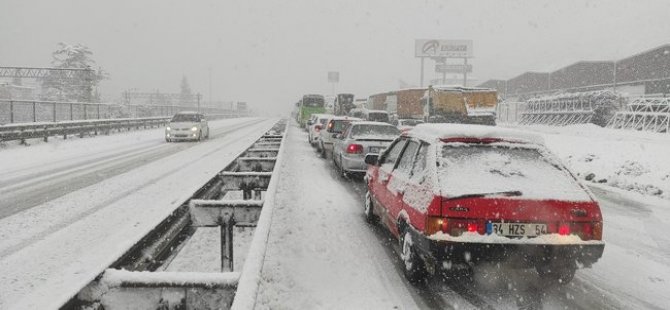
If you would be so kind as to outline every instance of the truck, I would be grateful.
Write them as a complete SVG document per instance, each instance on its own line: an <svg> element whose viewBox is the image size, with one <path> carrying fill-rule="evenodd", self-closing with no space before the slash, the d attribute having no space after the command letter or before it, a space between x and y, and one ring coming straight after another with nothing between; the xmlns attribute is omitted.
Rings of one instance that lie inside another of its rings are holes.
<svg viewBox="0 0 670 310"><path fill-rule="evenodd" d="M343 116L348 115L351 109L355 108L354 101L354 95L347 93L341 93L336 96L334 101L333 108L333 115Z"/></svg>
<svg viewBox="0 0 670 310"><path fill-rule="evenodd" d="M490 125L494 126L496 117L495 110L498 100L496 89L455 86L429 86L422 99L421 99L424 110L424 117L427 122L440 122Z"/></svg>
<svg viewBox="0 0 670 310"><path fill-rule="evenodd" d="M372 104L371 109L384 110L398 119L423 119L424 115L424 109L421 101L427 90L427 88L411 88L392 91L371 95L369 100Z"/></svg>

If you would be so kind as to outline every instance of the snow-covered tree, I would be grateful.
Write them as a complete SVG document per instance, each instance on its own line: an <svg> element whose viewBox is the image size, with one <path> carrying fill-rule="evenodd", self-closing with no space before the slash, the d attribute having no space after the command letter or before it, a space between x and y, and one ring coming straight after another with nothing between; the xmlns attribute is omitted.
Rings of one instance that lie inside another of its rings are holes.
<svg viewBox="0 0 670 310"><path fill-rule="evenodd" d="M42 95L43 99L52 100L59 100L85 102L91 102L95 100L94 91L100 81L109 76L101 68L95 69L95 62L92 57L94 53L87 47L80 44L71 45L60 42L57 49L52 54L52 67L63 69L86 69L75 73L69 72L55 72L46 76L42 82L43 93Z"/></svg>

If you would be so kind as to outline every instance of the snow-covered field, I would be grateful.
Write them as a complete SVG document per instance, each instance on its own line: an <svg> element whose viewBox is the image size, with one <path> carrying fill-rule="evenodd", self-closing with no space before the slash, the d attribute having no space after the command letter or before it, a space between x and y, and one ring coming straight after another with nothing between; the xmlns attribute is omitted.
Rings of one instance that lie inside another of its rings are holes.
<svg viewBox="0 0 670 310"><path fill-rule="evenodd" d="M520 126L516 128L538 132L543 136L548 147L560 157L575 172L585 181L600 184L670 200L670 150L670 134L618 130L602 128L592 124L582 124L563 127L537 126Z"/></svg>
<svg viewBox="0 0 670 310"><path fill-rule="evenodd" d="M161 131L140 131L122 135L36 146L44 150L16 148L0 152L0 156L15 160L16 166L2 166L2 175L29 181L39 175L39 169L46 171L65 171L73 161L84 161L105 154L124 152L124 148L148 144L166 145L170 153L155 161L155 157L144 158L142 164L120 174L115 174L46 202L0 219L0 305L0 309L47 309L56 308L89 282L188 198L201 186L234 159L274 124L277 120L248 119L244 120L227 120L215 124L217 135L208 141L197 143L164 144ZM152 132L159 136L150 136Z"/></svg>

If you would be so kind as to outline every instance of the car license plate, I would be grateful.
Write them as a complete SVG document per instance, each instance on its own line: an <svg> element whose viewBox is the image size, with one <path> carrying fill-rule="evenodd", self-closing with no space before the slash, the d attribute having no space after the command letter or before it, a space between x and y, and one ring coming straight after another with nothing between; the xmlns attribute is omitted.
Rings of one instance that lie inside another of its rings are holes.
<svg viewBox="0 0 670 310"><path fill-rule="evenodd" d="M381 149L381 147L369 147L369 153L378 154L380 153Z"/></svg>
<svg viewBox="0 0 670 310"><path fill-rule="evenodd" d="M492 232L498 235L513 237L532 237L547 233L547 229L546 224L532 223L490 223L491 225Z"/></svg>

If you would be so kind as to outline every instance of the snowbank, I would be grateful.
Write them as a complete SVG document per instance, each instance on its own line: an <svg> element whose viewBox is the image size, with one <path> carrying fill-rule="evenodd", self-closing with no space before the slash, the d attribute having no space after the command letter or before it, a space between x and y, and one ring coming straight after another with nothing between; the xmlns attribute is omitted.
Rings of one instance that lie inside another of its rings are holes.
<svg viewBox="0 0 670 310"><path fill-rule="evenodd" d="M518 126L524 129L540 133L544 137L547 146L564 161L569 168L585 181L604 185L670 200L670 162L667 158L670 153L670 135L659 133L628 131L602 128L592 124L581 124L564 127L534 126Z"/></svg>

